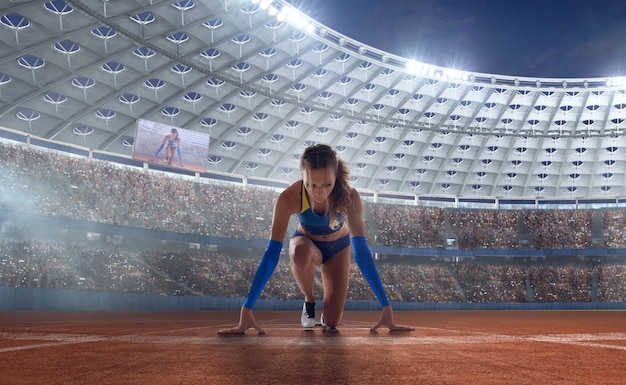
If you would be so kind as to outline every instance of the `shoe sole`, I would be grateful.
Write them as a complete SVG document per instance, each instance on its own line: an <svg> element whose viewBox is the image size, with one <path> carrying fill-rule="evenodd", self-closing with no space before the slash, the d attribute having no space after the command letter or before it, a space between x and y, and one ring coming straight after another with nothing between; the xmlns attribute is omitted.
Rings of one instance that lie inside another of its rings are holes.
<svg viewBox="0 0 626 385"><path fill-rule="evenodd" d="M313 328L318 324L314 323L310 324L306 324L306 325L301 322L301 326L305 329L311 329Z"/></svg>

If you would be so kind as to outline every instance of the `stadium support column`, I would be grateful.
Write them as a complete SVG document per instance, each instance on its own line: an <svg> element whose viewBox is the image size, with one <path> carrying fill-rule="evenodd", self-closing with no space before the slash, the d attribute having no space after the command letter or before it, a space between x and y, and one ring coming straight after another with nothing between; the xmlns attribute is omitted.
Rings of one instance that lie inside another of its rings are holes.
<svg viewBox="0 0 626 385"><path fill-rule="evenodd" d="M603 234L604 223L603 214L603 210L594 210L592 218L592 243L594 247L599 247L603 242L604 232Z"/></svg>
<svg viewBox="0 0 626 385"><path fill-rule="evenodd" d="M457 237L455 232L449 221L449 216L446 214L444 217L444 224L443 235L444 239L442 240L443 244L446 249L458 249Z"/></svg>
<svg viewBox="0 0 626 385"><path fill-rule="evenodd" d="M526 301L530 303L535 302L534 295L534 291L532 285L530 281L530 274L527 274L525 279L526 291L526 297L527 295Z"/></svg>
<svg viewBox="0 0 626 385"><path fill-rule="evenodd" d="M518 218L517 225L518 243L521 248L532 248L532 241L526 221L525 221L523 212L521 212Z"/></svg>
<svg viewBox="0 0 626 385"><path fill-rule="evenodd" d="M591 296L591 301L595 303L596 302L598 302L598 275L597 264L592 270L592 275Z"/></svg>

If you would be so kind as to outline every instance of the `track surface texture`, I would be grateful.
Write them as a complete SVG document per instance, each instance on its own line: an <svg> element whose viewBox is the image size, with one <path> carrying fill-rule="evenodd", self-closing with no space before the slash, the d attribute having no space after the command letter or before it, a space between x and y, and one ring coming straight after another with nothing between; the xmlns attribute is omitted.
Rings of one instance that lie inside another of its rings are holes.
<svg viewBox="0 0 626 385"><path fill-rule="evenodd" d="M308 332L300 328L298 311L259 311L255 313L257 323L267 331L262 336L252 329L245 335L219 336L217 330L236 325L238 312L199 311L191 312L0 312L0 384L149 384L308 384L550 384L555 385L626 384L626 311L396 311L396 323L414 326L417 330L410 332L389 332L386 328L373 333L368 329L376 323L379 313L374 311L346 312L337 333L325 333L320 326Z"/></svg>

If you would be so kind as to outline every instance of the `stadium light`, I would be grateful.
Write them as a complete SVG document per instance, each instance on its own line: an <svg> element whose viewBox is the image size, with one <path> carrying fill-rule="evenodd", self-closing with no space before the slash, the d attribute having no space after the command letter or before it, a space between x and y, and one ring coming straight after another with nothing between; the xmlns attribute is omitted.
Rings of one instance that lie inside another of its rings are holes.
<svg viewBox="0 0 626 385"><path fill-rule="evenodd" d="M607 79L606 83L607 87L622 87L626 86L626 80L623 78L618 78L613 78Z"/></svg>
<svg viewBox="0 0 626 385"><path fill-rule="evenodd" d="M259 2L259 4L261 9L267 9L272 5L272 1L270 0L263 0Z"/></svg>

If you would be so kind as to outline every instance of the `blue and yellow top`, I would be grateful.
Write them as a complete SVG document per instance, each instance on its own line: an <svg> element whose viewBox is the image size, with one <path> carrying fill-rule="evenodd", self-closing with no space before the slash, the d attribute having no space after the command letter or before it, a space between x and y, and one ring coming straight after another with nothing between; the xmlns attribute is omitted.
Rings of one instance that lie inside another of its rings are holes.
<svg viewBox="0 0 626 385"><path fill-rule="evenodd" d="M301 226L304 230L313 235L326 235L331 234L339 230L343 224L343 219L340 213L337 213L337 222L331 228L330 214L320 215L316 214L311 207L304 185L302 181L301 202L301 207L300 211L297 215Z"/></svg>

